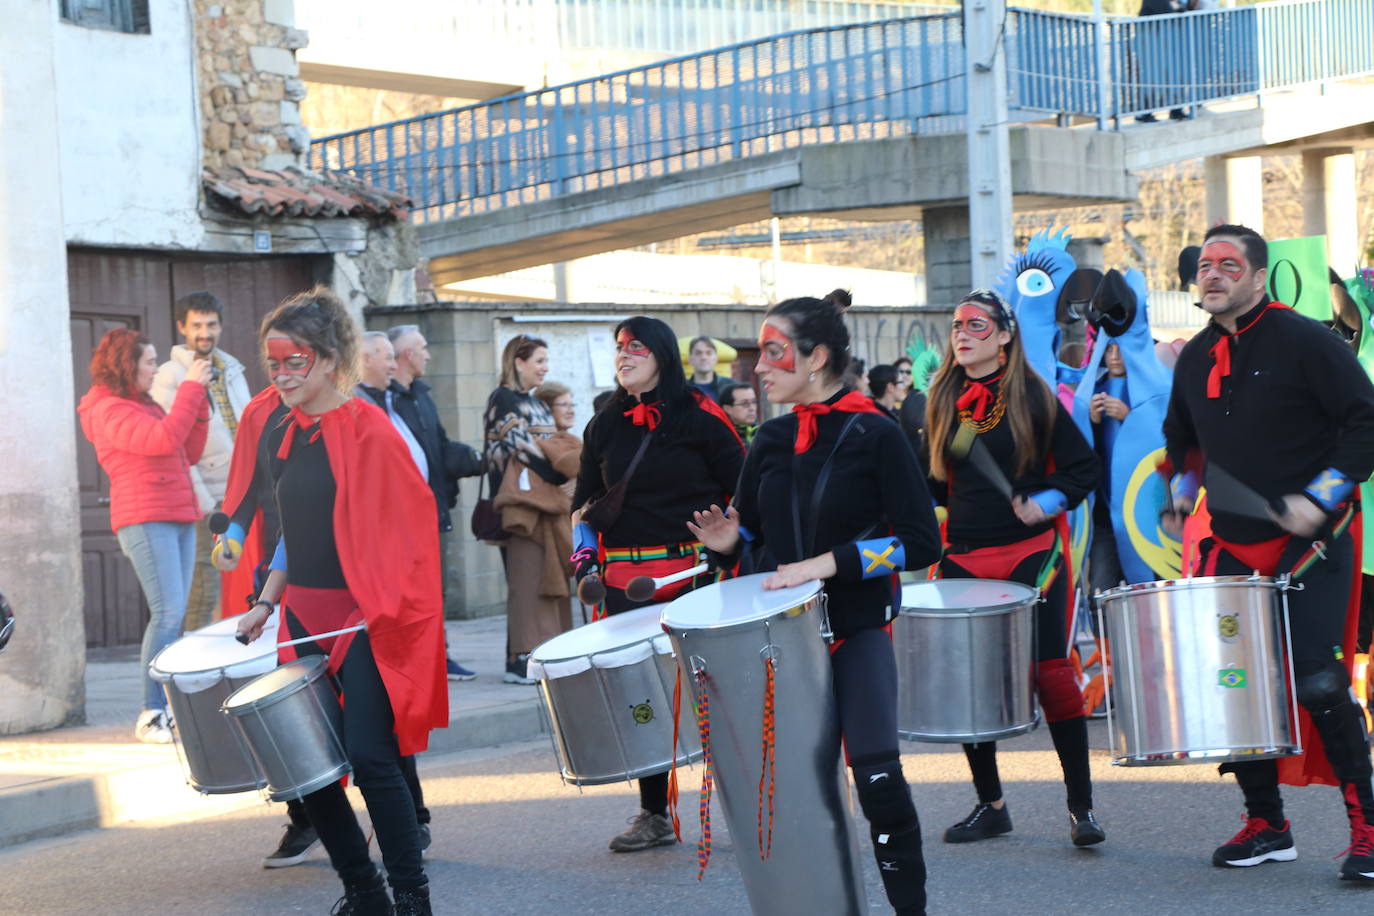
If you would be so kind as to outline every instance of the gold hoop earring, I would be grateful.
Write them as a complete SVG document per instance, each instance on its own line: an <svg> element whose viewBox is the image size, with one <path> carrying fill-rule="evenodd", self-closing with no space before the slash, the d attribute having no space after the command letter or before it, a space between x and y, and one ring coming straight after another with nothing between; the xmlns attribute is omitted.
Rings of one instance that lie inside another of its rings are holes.
<svg viewBox="0 0 1374 916"><path fill-rule="evenodd" d="M1007 356L1005 347L999 347L998 362L999 367L1004 367L1007 362Z"/></svg>

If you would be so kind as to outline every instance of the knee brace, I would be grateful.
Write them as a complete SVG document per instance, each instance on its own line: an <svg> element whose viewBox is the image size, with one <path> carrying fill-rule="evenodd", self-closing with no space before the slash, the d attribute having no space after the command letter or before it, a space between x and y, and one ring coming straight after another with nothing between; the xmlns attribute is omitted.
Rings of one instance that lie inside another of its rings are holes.
<svg viewBox="0 0 1374 916"><path fill-rule="evenodd" d="M868 765L857 765L852 768L861 808L873 831L877 833L905 834L918 824L916 812L898 759L892 758L886 761Z"/></svg>
<svg viewBox="0 0 1374 916"><path fill-rule="evenodd" d="M1332 659L1315 668L1296 672L1295 683L1296 698L1302 706L1313 712L1334 708L1350 700L1350 683L1349 673L1339 661Z"/></svg>
<svg viewBox="0 0 1374 916"><path fill-rule="evenodd" d="M1061 721L1085 715L1083 695L1070 659L1063 658L1038 662L1036 667L1037 689L1040 704L1048 722Z"/></svg>

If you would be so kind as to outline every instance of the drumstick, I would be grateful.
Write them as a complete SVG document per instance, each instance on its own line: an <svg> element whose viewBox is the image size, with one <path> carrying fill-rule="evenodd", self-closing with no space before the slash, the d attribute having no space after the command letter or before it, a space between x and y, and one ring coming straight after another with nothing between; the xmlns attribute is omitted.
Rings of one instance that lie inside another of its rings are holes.
<svg viewBox="0 0 1374 916"><path fill-rule="evenodd" d="M624 590L627 597L633 601L645 601L651 599L660 588L688 579L707 571L709 564L704 562L691 568L665 576L656 578L645 576L639 576L632 579L628 582Z"/></svg>
<svg viewBox="0 0 1374 916"><path fill-rule="evenodd" d="M976 429L969 423L961 423L951 441L949 448L950 455L960 461L969 460L983 477L1009 500L1013 499L1013 490L1010 483L983 442L978 438Z"/></svg>
<svg viewBox="0 0 1374 916"><path fill-rule="evenodd" d="M275 644L278 648L287 646L291 646L333 637L366 629L366 623L351 627L340 629L287 641ZM241 644L245 645L249 644L248 633L237 633L234 638Z"/></svg>

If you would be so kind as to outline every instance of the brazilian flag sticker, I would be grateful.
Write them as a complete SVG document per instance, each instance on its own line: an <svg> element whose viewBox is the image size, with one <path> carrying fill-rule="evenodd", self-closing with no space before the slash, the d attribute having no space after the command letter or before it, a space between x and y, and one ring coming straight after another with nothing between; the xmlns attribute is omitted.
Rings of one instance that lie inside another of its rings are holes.
<svg viewBox="0 0 1374 916"><path fill-rule="evenodd" d="M1219 685L1228 688L1242 688L1246 686L1247 679L1246 670L1243 668L1226 668L1219 670L1218 677Z"/></svg>

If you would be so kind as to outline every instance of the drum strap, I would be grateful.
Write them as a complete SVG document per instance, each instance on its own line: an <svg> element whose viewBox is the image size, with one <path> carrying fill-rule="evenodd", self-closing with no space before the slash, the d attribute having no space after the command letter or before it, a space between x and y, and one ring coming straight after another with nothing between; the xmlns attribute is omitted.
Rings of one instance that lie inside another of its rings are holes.
<svg viewBox="0 0 1374 916"><path fill-rule="evenodd" d="M793 515L794 536L798 553L797 562L808 558L814 554L816 532L819 525L819 511L823 495L827 485L836 453L848 434L858 421L861 415L856 413L849 416L819 472L813 489L809 517L810 522L809 537L803 537L803 525L800 513L801 507L801 500L797 482L799 476L801 455L794 454L792 463Z"/></svg>
<svg viewBox="0 0 1374 916"><path fill-rule="evenodd" d="M710 804L713 790L714 774L710 735L709 701L707 691L711 679L705 670L695 672L694 698L699 738L703 755L703 778L700 792L699 813L701 836L697 846L699 868L698 881L702 880L711 856L711 837ZM673 762L669 777L668 798L670 815L676 836L681 842L681 829L678 811L677 751L679 740L678 724L680 720L682 675L679 667L674 689L673 704L674 732L672 758Z"/></svg>
<svg viewBox="0 0 1374 916"><path fill-rule="evenodd" d="M761 861L770 858L773 834L776 784L775 768L776 758L776 720L775 716L776 690L774 660L771 655L765 659L765 685L762 736L762 760L759 787L758 832L758 844ZM768 821L765 841L764 817L765 795Z"/></svg>

